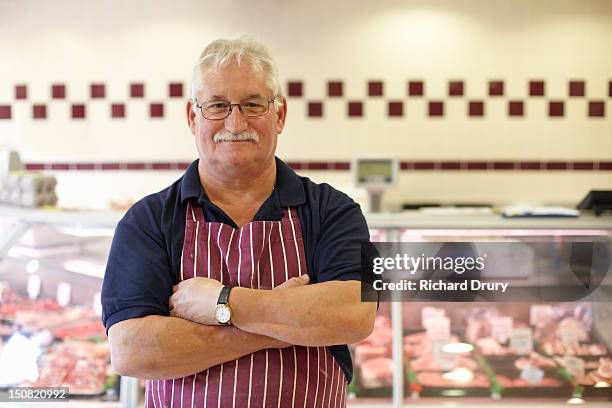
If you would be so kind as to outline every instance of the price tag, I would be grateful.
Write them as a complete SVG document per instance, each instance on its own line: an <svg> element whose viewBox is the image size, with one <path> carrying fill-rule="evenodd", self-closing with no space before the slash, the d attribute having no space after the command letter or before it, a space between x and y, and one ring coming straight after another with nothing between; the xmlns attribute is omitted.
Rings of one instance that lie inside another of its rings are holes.
<svg viewBox="0 0 612 408"><path fill-rule="evenodd" d="M544 371L530 364L529 364L522 369L520 374L520 378L532 384L540 384L544 376Z"/></svg>
<svg viewBox="0 0 612 408"><path fill-rule="evenodd" d="M94 294L94 295L92 304L94 313L98 316L101 316L102 314L101 295L100 291Z"/></svg>
<svg viewBox="0 0 612 408"><path fill-rule="evenodd" d="M576 379L580 379L584 377L585 373L584 360L578 357L571 356L567 356L564 358L565 366L566 370Z"/></svg>
<svg viewBox="0 0 612 408"><path fill-rule="evenodd" d="M40 293L41 287L41 279L38 275L34 274L33 274L28 277L27 286L27 291L28 295L31 300L37 299Z"/></svg>
<svg viewBox="0 0 612 408"><path fill-rule="evenodd" d="M491 336L496 339L501 343L507 343L508 339L513 328L513 318L509 316L494 316L490 318L491 330Z"/></svg>
<svg viewBox="0 0 612 408"><path fill-rule="evenodd" d="M531 328L519 328L513 329L510 333L510 349L514 351L515 354L520 355L528 355L533 349L533 333Z"/></svg>
<svg viewBox="0 0 612 408"><path fill-rule="evenodd" d="M448 353L443 351L443 347L451 341L447 337L446 339L436 340L432 340L432 354L434 362L439 366L441 370L448 371L453 370L456 366L458 359L458 354L452 353Z"/></svg>
<svg viewBox="0 0 612 408"><path fill-rule="evenodd" d="M58 284L57 291L57 301L59 305L63 307L67 306L70 302L71 296L71 285L65 282L62 282Z"/></svg>
<svg viewBox="0 0 612 408"><path fill-rule="evenodd" d="M530 307L530 324L538 328L546 326L549 323L554 320L554 308L550 305L541 305L537 304Z"/></svg>
<svg viewBox="0 0 612 408"><path fill-rule="evenodd" d="M423 328L427 327L430 321L435 320L441 317L445 316L445 309L436 308L428 306L426 306L421 309L421 324Z"/></svg>
<svg viewBox="0 0 612 408"><path fill-rule="evenodd" d="M427 336L432 340L445 340L450 338L450 320L447 316L442 316L435 319L429 320L425 328Z"/></svg>

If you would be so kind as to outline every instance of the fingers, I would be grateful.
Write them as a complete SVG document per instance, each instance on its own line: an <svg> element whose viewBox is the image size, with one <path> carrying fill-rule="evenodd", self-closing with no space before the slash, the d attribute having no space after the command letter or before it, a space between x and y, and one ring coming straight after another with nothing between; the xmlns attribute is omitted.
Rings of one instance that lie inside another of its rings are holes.
<svg viewBox="0 0 612 408"><path fill-rule="evenodd" d="M310 278L308 274L303 274L303 275L296 277L294 277L288 280L280 285L276 286L275 289L284 289L301 286L306 285L310 282Z"/></svg>

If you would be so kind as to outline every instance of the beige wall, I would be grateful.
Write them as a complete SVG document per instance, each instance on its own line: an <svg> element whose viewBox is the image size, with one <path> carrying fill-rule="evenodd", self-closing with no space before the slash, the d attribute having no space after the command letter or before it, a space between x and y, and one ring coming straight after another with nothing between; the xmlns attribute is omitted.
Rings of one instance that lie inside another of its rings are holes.
<svg viewBox="0 0 612 408"><path fill-rule="evenodd" d="M12 120L0 120L0 143L20 149L24 161L187 161L195 157L195 148L183 120L184 100L168 98L166 86L171 80L188 83L191 67L203 45L215 38L250 33L268 45L277 60L283 80L304 81L304 97L290 98L288 124L279 144L279 156L293 161L344 160L363 153L392 154L402 160L612 160L612 99L608 94L608 82L612 80L612 1L569 1L487 0L465 1L321 1L265 0L257 2L229 1L108 1L104 2L9 0L0 2L0 104L12 105ZM449 171L403 172L397 189L386 197L393 203L408 200L574 203L590 188L612 188L612 172ZM173 181L180 173L123 174L120 182L107 181L121 173L59 172L61 203L68 205L104 206L109 197L131 195L135 198ZM348 171L304 172L317 179L351 190ZM472 99L484 100L487 109L484 118L468 118L465 104ZM508 99L523 99L527 114L522 118L508 118L506 106ZM109 120L108 105L112 101L126 102L129 115L123 120ZM426 85L425 98L406 97L407 80L422 79ZM444 118L427 117L426 102L432 98L446 101ZM595 119L586 115L587 100L604 100L607 116ZM572 78L586 81L586 97L568 98L567 83ZM546 97L538 98L527 95L527 82L532 79L546 80ZM552 98L566 101L564 118L549 118L546 103ZM495 98L487 95L487 80L504 79L507 96ZM327 80L343 80L345 97L333 99L326 95ZM447 81L464 79L466 97L448 98ZM128 83L143 81L147 87L144 101L128 98ZM353 99L364 102L364 118L347 118L346 102ZM49 87L57 81L68 86L67 101L50 100ZM69 118L69 103L85 102L88 118L78 121ZM404 100L404 118L388 118L386 101ZM103 100L89 100L89 84L105 82L108 96ZM385 88L384 97L367 97L367 80L382 80ZM309 118L305 110L308 101L323 101L324 117ZM165 118L148 118L148 102L164 102ZM47 103L47 120L31 120L32 103ZM26 101L14 101L14 84L27 84L29 95ZM89 194L78 194L93 176L100 180Z"/></svg>

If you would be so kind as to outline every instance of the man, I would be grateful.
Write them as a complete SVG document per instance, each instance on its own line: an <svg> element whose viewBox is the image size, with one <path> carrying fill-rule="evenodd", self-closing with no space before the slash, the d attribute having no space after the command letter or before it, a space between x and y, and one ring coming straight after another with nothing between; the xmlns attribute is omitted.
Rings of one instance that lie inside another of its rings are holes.
<svg viewBox="0 0 612 408"><path fill-rule="evenodd" d="M287 113L286 99L282 96L275 67L266 49L250 39L214 41L203 51L195 67L186 111L189 128L194 136L199 157L180 179L164 190L138 201L117 225L102 290L103 318L110 340L112 365L119 374L147 379L146 404L151 407L179 406L262 407L325 407L345 405L347 383L352 379L352 365L346 344L359 341L372 333L376 304L360 302L360 244L369 242L368 228L359 207L349 197L326 184L318 184L297 175L275 155L278 134L282 133Z"/></svg>

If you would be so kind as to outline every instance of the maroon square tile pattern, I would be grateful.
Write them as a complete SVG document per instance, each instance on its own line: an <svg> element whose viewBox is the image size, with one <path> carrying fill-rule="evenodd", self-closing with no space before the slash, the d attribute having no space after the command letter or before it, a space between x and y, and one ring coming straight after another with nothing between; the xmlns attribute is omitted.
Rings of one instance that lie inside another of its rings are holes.
<svg viewBox="0 0 612 408"><path fill-rule="evenodd" d="M470 170L486 170L488 166L486 161L471 161L467 163L467 169Z"/></svg>
<svg viewBox="0 0 612 408"><path fill-rule="evenodd" d="M328 95L328 96L333 97L342 97L343 95L343 82L341 81L329 81L327 85Z"/></svg>
<svg viewBox="0 0 612 408"><path fill-rule="evenodd" d="M612 162L599 162L599 170L604 170L608 171L612 170Z"/></svg>
<svg viewBox="0 0 612 408"><path fill-rule="evenodd" d="M417 170L433 170L435 166L433 161L417 161L415 162L414 163L414 169Z"/></svg>
<svg viewBox="0 0 612 408"><path fill-rule="evenodd" d="M463 81L449 81L448 88L448 95L451 96L463 96L464 94L464 85Z"/></svg>
<svg viewBox="0 0 612 408"><path fill-rule="evenodd" d="M287 91L288 96L293 97L299 97L303 96L303 83L300 81L292 81L288 82L288 93Z"/></svg>
<svg viewBox="0 0 612 408"><path fill-rule="evenodd" d="M130 86L130 97L133 98L143 98L144 96L144 92L145 92L143 83L131 83Z"/></svg>
<svg viewBox="0 0 612 408"><path fill-rule="evenodd" d="M66 97L66 89L65 85L61 84L53 84L51 88L51 95L53 99L65 99Z"/></svg>
<svg viewBox="0 0 612 408"><path fill-rule="evenodd" d="M458 161L444 161L440 163L440 169L445 170L460 170L462 164Z"/></svg>
<svg viewBox="0 0 612 408"><path fill-rule="evenodd" d="M496 170L513 170L514 168L514 162L502 161L497 161L493 162L493 169Z"/></svg>
<svg viewBox="0 0 612 408"><path fill-rule="evenodd" d="M490 80L488 86L488 90L489 96L503 96L504 94L504 81L498 80Z"/></svg>
<svg viewBox="0 0 612 408"><path fill-rule="evenodd" d="M568 93L570 97L581 97L585 96L585 82L581 80L574 80L569 82L568 89Z"/></svg>
<svg viewBox="0 0 612 408"><path fill-rule="evenodd" d="M568 166L566 162L557 162L551 161L553 162L545 162L545 169L550 170L567 170Z"/></svg>
<svg viewBox="0 0 612 408"><path fill-rule="evenodd" d="M563 117L564 115L564 102L560 101L550 101L549 104L549 110L548 108L549 117Z"/></svg>
<svg viewBox="0 0 612 408"><path fill-rule="evenodd" d="M15 99L20 100L27 99L27 86L25 85L16 85L15 88Z"/></svg>
<svg viewBox="0 0 612 408"><path fill-rule="evenodd" d="M32 118L35 119L46 119L47 115L47 112L46 105L36 104L32 106Z"/></svg>
<svg viewBox="0 0 612 408"><path fill-rule="evenodd" d="M433 117L439 117L444 116L444 103L441 101L430 101L428 104L428 116Z"/></svg>
<svg viewBox="0 0 612 408"><path fill-rule="evenodd" d="M414 162L410 161L401 161L400 164L400 170L407 170L414 169Z"/></svg>
<svg viewBox="0 0 612 408"><path fill-rule="evenodd" d="M545 94L545 85L544 81L540 80L530 80L529 83L528 90L529 96L544 96Z"/></svg>
<svg viewBox="0 0 612 408"><path fill-rule="evenodd" d="M508 115L511 116L523 116L524 114L524 103L521 101L509 101L508 106Z"/></svg>
<svg viewBox="0 0 612 408"><path fill-rule="evenodd" d="M124 118L125 116L125 104L119 103L113 103L115 104L111 104L111 117L114 118Z"/></svg>
<svg viewBox="0 0 612 408"><path fill-rule="evenodd" d="M591 117L604 117L605 115L605 103L602 101L589 101L588 108L588 116Z"/></svg>
<svg viewBox="0 0 612 408"><path fill-rule="evenodd" d="M91 84L90 88L90 92L91 98L105 98L105 85L103 84Z"/></svg>
<svg viewBox="0 0 612 408"><path fill-rule="evenodd" d="M306 169L311 170L327 170L329 167L329 163L327 162L310 162L306 163Z"/></svg>
<svg viewBox="0 0 612 408"><path fill-rule="evenodd" d="M612 79L610 82L609 80L608 89L608 96L611 97L612 97Z"/></svg>
<svg viewBox="0 0 612 408"><path fill-rule="evenodd" d="M353 101L348 103L348 116L351 117L362 117L363 115L363 102Z"/></svg>
<svg viewBox="0 0 612 408"><path fill-rule="evenodd" d="M174 98L179 98L183 97L183 83L177 82L179 83L170 83L168 88L169 96L169 97Z"/></svg>
<svg viewBox="0 0 612 408"><path fill-rule="evenodd" d="M153 117L160 118L164 116L164 105L161 103L152 103L151 102L149 111L150 113L150 117Z"/></svg>
<svg viewBox="0 0 612 408"><path fill-rule="evenodd" d="M12 119L11 118L11 106L9 105L0 105L0 120Z"/></svg>
<svg viewBox="0 0 612 408"><path fill-rule="evenodd" d="M469 116L474 117L480 117L484 116L484 102L482 101L470 101L468 105L468 112Z"/></svg>
<svg viewBox="0 0 612 408"><path fill-rule="evenodd" d="M308 116L311 117L322 117L323 115L323 106L322 102L309 102L308 105Z"/></svg>
<svg viewBox="0 0 612 408"><path fill-rule="evenodd" d="M388 104L388 116L393 117L399 117L403 116L403 102L399 101L390 101Z"/></svg>
<svg viewBox="0 0 612 408"><path fill-rule="evenodd" d="M300 162L287 162L288 166L290 167L294 170L302 170L303 168L302 163Z"/></svg>
<svg viewBox="0 0 612 408"><path fill-rule="evenodd" d="M587 162L581 161L583 162L573 162L572 165L572 169L575 170L583 171L587 170L594 170L594 163L592 162Z"/></svg>
<svg viewBox="0 0 612 408"><path fill-rule="evenodd" d="M538 161L523 161L519 163L519 169L522 170L540 170L542 166L540 162Z"/></svg>
<svg viewBox="0 0 612 408"><path fill-rule="evenodd" d="M381 81L369 81L368 84L368 96L383 96L383 82Z"/></svg>
<svg viewBox="0 0 612 408"><path fill-rule="evenodd" d="M424 94L424 82L422 81L409 81L408 86L408 95L411 96L423 96Z"/></svg>
<svg viewBox="0 0 612 408"><path fill-rule="evenodd" d="M74 119L84 119L86 116L85 104L74 104L72 105L71 106L71 117Z"/></svg>

